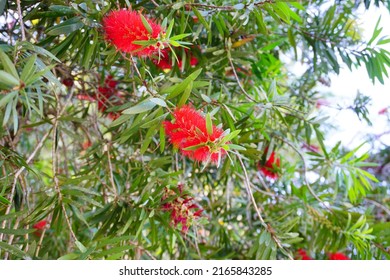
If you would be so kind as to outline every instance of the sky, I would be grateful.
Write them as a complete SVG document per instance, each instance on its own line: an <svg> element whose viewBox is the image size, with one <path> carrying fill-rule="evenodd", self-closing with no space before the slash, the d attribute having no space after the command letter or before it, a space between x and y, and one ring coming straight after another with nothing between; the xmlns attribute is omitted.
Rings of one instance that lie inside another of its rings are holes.
<svg viewBox="0 0 390 280"><path fill-rule="evenodd" d="M339 74L330 75L331 83L331 87L321 87L320 90L325 93L329 92L333 94L333 97L329 98L329 102L332 106L338 104L344 107L352 104L358 90L365 95L369 96L373 99L368 107L370 113L369 116L373 124L371 127L364 121L360 121L355 113L351 110L340 110L329 108L325 106L321 108L323 114L330 116L329 122L335 125L337 128L326 136L326 144L332 146L341 141L342 145L351 149L365 142L366 134L373 134L377 135L390 130L389 123L387 120L387 116L378 114L381 109L388 107L390 113L390 79L386 77L384 86L377 81L377 79L374 86L368 76L365 66L350 71L345 64ZM367 42L371 37L379 16L381 15L381 21L380 26L384 28L379 38L386 35L390 37L390 12L385 8L370 7L368 11L361 13L359 21L360 25L363 29L363 37ZM390 133L380 137L382 144L377 141L376 150L383 144L390 145ZM361 149L366 151L372 147L367 144ZM390 51L390 44L381 46ZM364 11L362 6L360 12ZM389 67L388 72L390 73Z"/></svg>

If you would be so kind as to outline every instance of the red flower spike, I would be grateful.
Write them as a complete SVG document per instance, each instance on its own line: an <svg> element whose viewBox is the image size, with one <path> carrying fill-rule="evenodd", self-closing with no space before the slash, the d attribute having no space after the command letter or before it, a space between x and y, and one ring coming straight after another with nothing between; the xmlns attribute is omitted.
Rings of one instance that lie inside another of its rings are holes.
<svg viewBox="0 0 390 280"><path fill-rule="evenodd" d="M226 151L222 147L218 147L215 143L223 135L223 130L213 125L211 136L207 131L205 118L191 106L186 105L177 109L172 113L175 119L174 123L166 121L163 124L167 135L170 139L170 141L174 146L178 148L183 155L195 160L205 162L210 159L214 162L218 162L219 157L225 155ZM184 150L187 148L192 146L203 145L193 150Z"/></svg>
<svg viewBox="0 0 390 280"><path fill-rule="evenodd" d="M69 88L73 86L74 84L74 80L71 78L67 78L62 80L62 84L63 84L67 87Z"/></svg>
<svg viewBox="0 0 390 280"><path fill-rule="evenodd" d="M88 140L82 143L82 148L83 150L87 150L88 148L92 146L92 145L91 141Z"/></svg>
<svg viewBox="0 0 390 280"><path fill-rule="evenodd" d="M40 237L41 236L44 229L47 223L47 221L44 220L40 221L33 225L33 228L37 230L33 233L38 237Z"/></svg>
<svg viewBox="0 0 390 280"><path fill-rule="evenodd" d="M190 65L193 67L195 67L199 62L197 58L195 57L191 57L190 60Z"/></svg>
<svg viewBox="0 0 390 280"><path fill-rule="evenodd" d="M168 49L164 49L160 51L159 56L157 59L153 59L152 61L157 67L161 69L165 72L167 72L172 69L172 65L171 60L169 56Z"/></svg>
<svg viewBox="0 0 390 280"><path fill-rule="evenodd" d="M111 75L108 75L104 81L104 85L103 86L99 86L97 90L98 92L94 96L90 96L85 94L81 94L76 96L79 100L85 100L93 102L95 101L97 102L98 110L104 114L108 107L108 104L110 104L110 99L115 96L120 98L120 95L116 87L118 83ZM115 112L111 112L106 115L109 119L113 120L117 119L120 115L120 113ZM115 101L114 104L118 105Z"/></svg>
<svg viewBox="0 0 390 280"><path fill-rule="evenodd" d="M328 254L329 258L329 260L350 260L347 256L342 253L338 252L334 253L330 253Z"/></svg>
<svg viewBox="0 0 390 280"><path fill-rule="evenodd" d="M383 115L387 113L388 112L388 108L384 108L379 111L378 112L379 115Z"/></svg>
<svg viewBox="0 0 390 280"><path fill-rule="evenodd" d="M115 81L111 75L110 75L106 77L105 81L105 85L109 88L113 89L116 88L116 87L118 83L116 80Z"/></svg>
<svg viewBox="0 0 390 280"><path fill-rule="evenodd" d="M278 174L276 170L274 170L280 167L280 160L279 158L275 158L275 152L272 152L269 158L265 163L263 166L261 162L258 163L258 170L262 172L264 175L265 176L272 179L276 179L278 178ZM265 154L267 154L267 148L265 151Z"/></svg>
<svg viewBox="0 0 390 280"><path fill-rule="evenodd" d="M201 218L203 210L199 209L198 205L193 202L193 198L185 195L182 195L180 189L179 190L180 196L171 201L166 203L162 205L162 210L171 212L170 215L172 225L176 227L181 223L181 230L183 234L187 233L188 229L192 224L194 219ZM170 196L177 195L171 190L166 190L166 193L163 195L162 200L166 199Z"/></svg>
<svg viewBox="0 0 390 280"><path fill-rule="evenodd" d="M146 19L151 28L151 34L147 29L142 21L141 14L135 11L123 10L117 10L115 11L111 11L103 20L103 26L107 40L111 42L118 50L138 56L149 56L158 50L158 46L153 45L144 48L143 46L133 43L135 41L147 41L150 39L157 39L162 31L161 26L157 24L152 20Z"/></svg>
<svg viewBox="0 0 390 280"><path fill-rule="evenodd" d="M297 252L297 256L296 260L312 260L312 258L308 256L306 251L303 249L299 249Z"/></svg>

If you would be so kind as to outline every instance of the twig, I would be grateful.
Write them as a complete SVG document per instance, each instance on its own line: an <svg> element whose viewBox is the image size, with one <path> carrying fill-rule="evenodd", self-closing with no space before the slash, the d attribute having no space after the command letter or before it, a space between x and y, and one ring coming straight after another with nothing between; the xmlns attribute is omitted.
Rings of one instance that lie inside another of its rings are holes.
<svg viewBox="0 0 390 280"><path fill-rule="evenodd" d="M15 222L13 229L17 229L19 225L20 220L18 219L21 217L18 217ZM9 236L8 243L10 245L12 244L14 237L13 233L12 235ZM4 254L4 260L7 260L9 255L9 253L7 250Z"/></svg>
<svg viewBox="0 0 390 280"><path fill-rule="evenodd" d="M59 184L59 180L57 176L57 171L58 161L57 163L58 155L58 151L56 143L57 135L58 118L62 115L61 114L59 104L58 95L55 93L57 104L57 112L56 116L54 120L53 128L53 132L52 157L52 168L54 185L56 192L57 190L58 198L59 202L64 213L64 216L72 237L73 241L77 241L77 238L72 228L68 214L67 214L65 206L62 200L62 195L61 190ZM66 103L62 109L63 113L66 107Z"/></svg>
<svg viewBox="0 0 390 280"><path fill-rule="evenodd" d="M16 0L17 5L17 9L18 13L19 21L21 29L22 41L25 41L26 39L26 37L24 25L22 12L21 7L21 2L20 0Z"/></svg>
<svg viewBox="0 0 390 280"><path fill-rule="evenodd" d="M132 245L135 246L139 249L146 253L146 255L148 255L152 260L156 260L156 259L149 251L145 249L140 245L136 242L131 241L127 241Z"/></svg>
<svg viewBox="0 0 390 280"><path fill-rule="evenodd" d="M211 5L199 3L189 3L184 5L188 6L192 6L196 7L209 9L213 10L226 11L235 11L238 9L234 6L221 6ZM275 0L266 0L255 3L252 4L255 6L261 6L267 4L272 4L276 2ZM248 8L247 7L251 4L245 4L243 8L242 9Z"/></svg>
<svg viewBox="0 0 390 280"><path fill-rule="evenodd" d="M366 198L365 200L376 206L384 211L390 216L390 210L388 208L374 200L373 200Z"/></svg>
<svg viewBox="0 0 390 280"><path fill-rule="evenodd" d="M241 90L248 99L253 102L255 102L257 101L253 99L246 91L243 87L236 72L235 67L232 60L230 56L228 56L228 59L230 64L232 68L233 73L238 84Z"/></svg>
<svg viewBox="0 0 390 280"><path fill-rule="evenodd" d="M42 232L38 243L36 248L35 257L38 257L39 255L40 250L42 246L43 240L47 229L45 226ZM52 214L50 214L47 220L47 222L48 220L50 224L52 220Z"/></svg>
<svg viewBox="0 0 390 280"><path fill-rule="evenodd" d="M30 163L31 159L32 160L43 145L49 135L50 135L52 128L50 128L48 132L43 136L32 153L28 158L26 161L26 164ZM17 182L19 177L23 172L26 169L23 165L15 174L15 175L12 186L10 196L9 194L9 199L11 202L14 196ZM13 205L13 203L12 203L8 205L4 214L5 215L9 214ZM2 228L5 228L7 221L8 220L4 220L2 224ZM2 241L3 235L3 233L0 233L0 241Z"/></svg>
<svg viewBox="0 0 390 280"><path fill-rule="evenodd" d="M198 235L197 232L197 227L194 223L194 244L198 255L201 260L202 258L202 256L198 245L197 236Z"/></svg>
<svg viewBox="0 0 390 280"><path fill-rule="evenodd" d="M291 147L301 158L303 163L304 175L304 180L307 188L314 198L322 205L330 211L333 212L333 210L328 207L317 195L312 188L307 178L307 166L306 161L303 155L293 144L286 140L281 137L274 135L274 136L282 141Z"/></svg>
<svg viewBox="0 0 390 280"><path fill-rule="evenodd" d="M113 192L115 196L115 198L116 200L118 195L117 192L116 187L113 175L113 169L111 161L111 157L109 149L109 145L105 145L106 151L107 151L108 163L110 174L110 182L112 186Z"/></svg>
<svg viewBox="0 0 390 280"><path fill-rule="evenodd" d="M270 234L272 238L275 242L277 246L281 249L285 251L285 250L279 239L276 235L275 232L271 226L271 225L266 223L262 217L261 213L254 198L253 193L250 186L250 181L247 172L246 168L242 160L240 155L238 153L234 153L236 154L239 161L242 169L243 169L245 178L245 185L249 196L256 211L261 224ZM290 254L286 252L289 259L293 260L293 258Z"/></svg>

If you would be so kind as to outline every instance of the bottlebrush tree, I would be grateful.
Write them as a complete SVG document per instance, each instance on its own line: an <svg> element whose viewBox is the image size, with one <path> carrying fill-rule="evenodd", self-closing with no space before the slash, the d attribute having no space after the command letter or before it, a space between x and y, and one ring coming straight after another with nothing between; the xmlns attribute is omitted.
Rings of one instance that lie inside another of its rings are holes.
<svg viewBox="0 0 390 280"><path fill-rule="evenodd" d="M278 1L274 0L244 1L130 1L126 0L26 1L0 1L0 257L6 259L389 259L390 225L388 179L384 172L389 156L388 147L381 147L385 154L373 150L373 154L363 152L361 147L328 146L326 140L331 130L320 106L333 106L317 90L319 84L329 84L329 74L339 73L340 68L366 67L368 76L374 82L384 83L390 63L390 53L383 48L390 40L382 34L379 20L370 41L362 39L360 26L356 20L356 9L367 9L370 3L384 7L382 1ZM353 104L344 110L354 110L359 118L370 122L366 106L370 97L359 95ZM289 66L290 60L303 65L304 74L293 73Z"/></svg>

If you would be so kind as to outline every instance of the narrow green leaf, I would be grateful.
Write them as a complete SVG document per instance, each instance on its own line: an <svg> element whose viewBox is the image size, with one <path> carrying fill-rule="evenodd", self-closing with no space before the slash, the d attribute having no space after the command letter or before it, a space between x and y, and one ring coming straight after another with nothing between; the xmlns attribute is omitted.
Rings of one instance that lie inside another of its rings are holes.
<svg viewBox="0 0 390 280"><path fill-rule="evenodd" d="M21 250L17 247L13 245L10 245L4 242L0 241L0 248L22 259L31 259L31 258L28 254Z"/></svg>
<svg viewBox="0 0 390 280"><path fill-rule="evenodd" d="M63 34L67 35L84 27L84 24L79 17L74 17L61 23L57 25L51 27L47 29L46 33L51 36L55 36Z"/></svg>
<svg viewBox="0 0 390 280"><path fill-rule="evenodd" d="M239 145L233 144L227 144L227 146L231 149L244 151L247 149L244 147Z"/></svg>
<svg viewBox="0 0 390 280"><path fill-rule="evenodd" d="M149 111L155 107L156 105L157 104L149 100L146 100L130 108L123 111L122 114L129 114L129 115L133 114L137 114Z"/></svg>
<svg viewBox="0 0 390 280"><path fill-rule="evenodd" d="M0 49L0 60L2 63L4 70L9 73L14 77L17 79L19 79L19 77L16 69L13 63L9 57Z"/></svg>
<svg viewBox="0 0 390 280"><path fill-rule="evenodd" d="M1 108L7 105L18 93L17 91L13 91L5 95L2 95L2 98L0 100L0 108Z"/></svg>
<svg viewBox="0 0 390 280"><path fill-rule="evenodd" d="M36 231L36 229L8 229L0 228L0 233L6 234L19 235L23 235L31 233Z"/></svg>
<svg viewBox="0 0 390 280"><path fill-rule="evenodd" d="M149 34L152 34L153 32L152 28L149 23L147 19L141 14L143 13L139 13L140 16L143 24L144 26L147 30Z"/></svg>
<svg viewBox="0 0 390 280"><path fill-rule="evenodd" d="M214 134L213 133L213 126L211 116L208 112L206 115L206 125L207 133L210 135Z"/></svg>
<svg viewBox="0 0 390 280"><path fill-rule="evenodd" d="M199 76L202 71L202 69L198 69L198 70L192 73L184 80L181 83L169 88L170 89L165 90L166 92L170 92L170 95L168 96L168 100L169 99L176 97L179 94L184 91L189 84L189 83L193 81Z"/></svg>
<svg viewBox="0 0 390 280"><path fill-rule="evenodd" d="M150 101L162 107L167 107L167 105L165 101L163 99L159 98L152 98L148 100L150 100Z"/></svg>
<svg viewBox="0 0 390 280"><path fill-rule="evenodd" d="M7 199L4 197L0 195L0 203L2 203L6 205L8 205L12 203Z"/></svg>
<svg viewBox="0 0 390 280"><path fill-rule="evenodd" d="M14 87L19 85L19 80L12 75L7 72L0 70L0 77L1 83L2 83L8 86Z"/></svg>
<svg viewBox="0 0 390 280"><path fill-rule="evenodd" d="M36 54L35 54L31 56L26 63L22 71L20 79L23 81L26 81L32 74L35 70L35 63L37 56Z"/></svg>
<svg viewBox="0 0 390 280"><path fill-rule="evenodd" d="M76 240L75 243L75 244L79 250L83 253L84 253L88 250L87 249L80 241Z"/></svg>

